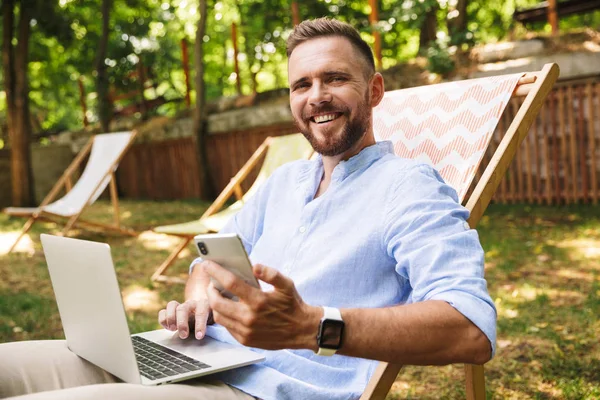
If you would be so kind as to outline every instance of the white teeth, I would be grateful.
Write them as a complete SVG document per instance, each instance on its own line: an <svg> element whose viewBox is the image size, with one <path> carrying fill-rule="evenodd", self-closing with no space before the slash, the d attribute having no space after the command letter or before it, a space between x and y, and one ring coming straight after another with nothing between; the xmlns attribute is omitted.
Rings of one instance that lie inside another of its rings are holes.
<svg viewBox="0 0 600 400"><path fill-rule="evenodd" d="M334 114L330 114L328 115L315 116L314 119L316 123L320 123L330 121L336 118Z"/></svg>

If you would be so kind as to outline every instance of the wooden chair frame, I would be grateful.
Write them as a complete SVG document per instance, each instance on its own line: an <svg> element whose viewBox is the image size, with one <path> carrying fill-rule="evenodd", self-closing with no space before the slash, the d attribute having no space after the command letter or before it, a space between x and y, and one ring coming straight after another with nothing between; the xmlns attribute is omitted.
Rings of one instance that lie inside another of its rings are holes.
<svg viewBox="0 0 600 400"><path fill-rule="evenodd" d="M475 228L483 215L514 157L519 146L526 136L552 87L558 78L559 69L557 64L552 63L544 66L542 70L525 74L519 81L511 97L526 97L482 174L473 191L466 201L465 207L470 211L468 222L471 228ZM361 397L361 400L369 400L384 399L388 393L403 365L380 362ZM477 365L465 364L466 386L466 396L468 400L482 400L486 399L484 369L483 365Z"/></svg>
<svg viewBox="0 0 600 400"><path fill-rule="evenodd" d="M19 236L9 250L9 253L13 251L21 239L32 227L37 220L44 220L54 222L60 222L66 218L67 222L60 235L66 236L71 228L77 226L99 228L104 230L115 231L122 234L134 236L139 234L133 230L125 228L120 225L119 210L119 205L116 181L114 170L119 164L127 151L133 144L137 131L133 131L129 142L116 160L110 167L108 171L90 194L85 204L80 211L68 218L63 216L54 214L41 209L55 200L57 196L63 188L68 192L72 189L73 185L72 176L80 167L83 161L90 153L94 142L95 136L91 137L83 148L75 158L40 204L37 211L33 213L25 224ZM109 187L114 216L114 224L112 225L89 221L81 219L80 217L84 210L92 203L92 199L104 180L104 178L110 175ZM30 214L21 214L14 213L13 216L29 216Z"/></svg>
<svg viewBox="0 0 600 400"><path fill-rule="evenodd" d="M257 166L259 162L265 155L273 138L268 136L254 153L236 174L232 177L227 185L218 196L215 200L201 216L199 220L200 221L220 211L232 195L235 195L236 200L241 200L243 196L241 185L245 180L251 171ZM157 269L152 275L151 280L155 282L176 283L185 283L186 280L178 277L168 276L165 274L177 257L185 248L195 235L187 234L171 234L181 238L181 241L168 257Z"/></svg>

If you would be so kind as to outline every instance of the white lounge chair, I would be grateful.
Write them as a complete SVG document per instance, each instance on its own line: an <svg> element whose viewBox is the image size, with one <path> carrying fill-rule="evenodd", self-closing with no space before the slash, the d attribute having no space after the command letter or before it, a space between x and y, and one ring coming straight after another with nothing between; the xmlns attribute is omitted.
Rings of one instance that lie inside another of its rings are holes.
<svg viewBox="0 0 600 400"><path fill-rule="evenodd" d="M136 135L135 132L122 132L96 135L91 138L58 180L52 189L39 206L34 208L8 207L3 210L7 215L30 218L25 224L20 235L10 249L10 254L22 237L27 233L38 219L56 221L54 220L68 219L61 234L66 235L71 228L76 225L96 227L105 230L113 230L124 234L137 235L134 231L120 227L118 208L118 200L115 177L114 173L127 150L131 145ZM85 207L92 204L102 193L109 184L114 211L114 225L85 221L79 218ZM84 159L89 153L89 159L81 176L73 187L71 177L79 168ZM64 186L67 192L62 198L54 200Z"/></svg>

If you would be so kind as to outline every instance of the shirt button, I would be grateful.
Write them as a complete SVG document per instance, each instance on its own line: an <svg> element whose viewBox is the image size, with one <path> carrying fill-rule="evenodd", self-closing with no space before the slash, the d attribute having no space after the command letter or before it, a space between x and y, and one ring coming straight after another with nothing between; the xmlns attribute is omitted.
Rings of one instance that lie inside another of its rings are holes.
<svg viewBox="0 0 600 400"><path fill-rule="evenodd" d="M299 229L300 234L301 233L304 233L306 230L307 229L303 226L302 225Z"/></svg>

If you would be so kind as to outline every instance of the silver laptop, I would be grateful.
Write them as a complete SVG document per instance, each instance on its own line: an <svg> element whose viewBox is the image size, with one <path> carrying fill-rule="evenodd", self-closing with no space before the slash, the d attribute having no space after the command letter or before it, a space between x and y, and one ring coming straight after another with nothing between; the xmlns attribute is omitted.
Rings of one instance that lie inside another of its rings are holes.
<svg viewBox="0 0 600 400"><path fill-rule="evenodd" d="M163 329L132 335L129 331L125 312L108 244L42 234L41 239L68 347L76 354L128 383L140 383L146 385L158 385L202 376L262 361L264 357L243 347L230 345L207 337L199 341L191 337L182 341L175 333Z"/></svg>

